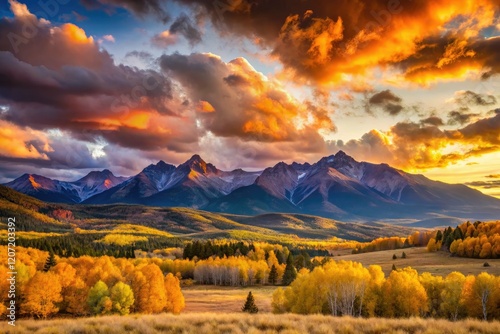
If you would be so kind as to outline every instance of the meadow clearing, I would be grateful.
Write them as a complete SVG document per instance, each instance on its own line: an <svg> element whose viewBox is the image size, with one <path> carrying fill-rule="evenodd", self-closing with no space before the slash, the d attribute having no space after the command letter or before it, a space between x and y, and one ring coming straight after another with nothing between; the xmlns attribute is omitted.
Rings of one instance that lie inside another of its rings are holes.
<svg viewBox="0 0 500 334"><path fill-rule="evenodd" d="M196 285L188 287L183 287L182 290L185 298L186 306L182 313L198 313L202 312L221 313L225 313L240 312L249 291L254 295L256 303L261 313L271 313L271 307L272 293L279 287L275 286L258 286L235 288L236 287L205 286Z"/></svg>
<svg viewBox="0 0 500 334"><path fill-rule="evenodd" d="M428 272L434 275L445 276L454 271L458 271L465 275L477 275L482 272L486 272L498 276L500 275L500 259L480 259L470 258L452 257L449 252L440 251L434 252L428 252L425 247L415 247L402 249L381 251L358 254L351 254L351 250L338 251L334 251L334 260L348 260L358 262L366 266L376 264L381 266L386 276L390 273L393 264L399 269L410 266L420 273ZM491 267L483 267L484 262L488 262ZM406 259L401 258L404 251L406 254ZM397 259L393 260L392 255L396 253Z"/></svg>

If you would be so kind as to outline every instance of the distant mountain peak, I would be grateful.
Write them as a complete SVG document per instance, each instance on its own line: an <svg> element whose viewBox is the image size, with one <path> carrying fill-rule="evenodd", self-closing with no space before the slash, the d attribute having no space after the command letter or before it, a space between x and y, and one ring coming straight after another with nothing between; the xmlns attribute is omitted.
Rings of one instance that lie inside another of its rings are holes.
<svg viewBox="0 0 500 334"><path fill-rule="evenodd" d="M188 160L179 166L179 168L184 169L188 168L190 171L194 171L194 172L203 174L212 173L217 173L218 171L216 167L210 163L206 163L198 154L195 154Z"/></svg>
<svg viewBox="0 0 500 334"><path fill-rule="evenodd" d="M289 165L282 161L278 163L272 168L280 169L287 168L289 167Z"/></svg>
<svg viewBox="0 0 500 334"><path fill-rule="evenodd" d="M168 172L176 168L175 167L175 166L166 163L162 160L161 160L156 164L151 164L144 169L143 172Z"/></svg>
<svg viewBox="0 0 500 334"><path fill-rule="evenodd" d="M155 166L160 167L162 167L171 166L162 160L160 160Z"/></svg>
<svg viewBox="0 0 500 334"><path fill-rule="evenodd" d="M339 158L343 157L348 156L343 150L339 150L334 156L337 158Z"/></svg>
<svg viewBox="0 0 500 334"><path fill-rule="evenodd" d="M100 177L106 178L114 176L114 175L109 169L105 169L101 171L92 171L82 178L79 180L84 180L89 178L93 178Z"/></svg>
<svg viewBox="0 0 500 334"><path fill-rule="evenodd" d="M201 157L200 155L196 154L195 154L187 161L190 162L204 162L204 161Z"/></svg>

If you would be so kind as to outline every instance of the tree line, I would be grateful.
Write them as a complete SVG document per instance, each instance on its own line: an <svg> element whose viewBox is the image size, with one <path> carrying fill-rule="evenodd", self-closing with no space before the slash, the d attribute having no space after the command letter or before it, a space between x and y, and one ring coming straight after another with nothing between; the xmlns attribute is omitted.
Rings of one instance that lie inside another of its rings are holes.
<svg viewBox="0 0 500 334"><path fill-rule="evenodd" d="M181 291L179 278L172 274L163 272L158 264L149 259L128 259L105 256L95 257L86 256L65 258L59 258L42 251L32 248L16 247L16 305L18 314L41 318L45 318L57 314L69 314L75 316L98 315L104 314L153 313L167 312L180 313L184 307L184 298ZM0 291L8 291L8 269L3 264L0 268ZM7 293L0 297L0 316L6 313ZM5 246L0 246L0 261L7 263Z"/></svg>
<svg viewBox="0 0 500 334"><path fill-rule="evenodd" d="M430 240L427 246L428 251L436 251L445 248L453 254L461 257L478 258L486 259L491 258L495 259L500 257L500 221L494 222L483 222L477 221L473 223L465 222L453 228L449 227L443 230L439 230L435 233L435 237Z"/></svg>
<svg viewBox="0 0 500 334"><path fill-rule="evenodd" d="M465 276L458 272L453 272L445 277L432 275L428 273L418 274L416 270L409 267L392 271L386 278L379 265L373 265L366 268L359 263L348 261L332 261L311 271L304 269L299 272L297 277L289 287L277 289L273 294L272 305L274 313L284 313L288 312L302 314L321 313L326 314L371 317L409 317L414 316L444 318L455 320L467 317L481 318L485 320L500 319L500 278L486 273Z"/></svg>
<svg viewBox="0 0 500 334"><path fill-rule="evenodd" d="M178 247L182 245L182 241L177 238L148 235L147 240L136 241L128 245L122 245L99 242L108 234L104 233L73 233L61 235L51 236L46 236L42 238L19 238L16 243L20 246L28 248L35 248L43 251L52 252L61 257L78 257L86 255L95 257L98 256L112 256L118 258L135 258L134 250L139 249L150 252L151 251L168 247ZM6 244L6 240L2 240L0 243Z"/></svg>
<svg viewBox="0 0 500 334"><path fill-rule="evenodd" d="M435 232L429 231L417 231L407 237L388 237L378 238L370 242L364 243L359 243L354 246L352 253L355 254L378 251L399 249L413 247L422 247L427 245L429 241L435 236Z"/></svg>

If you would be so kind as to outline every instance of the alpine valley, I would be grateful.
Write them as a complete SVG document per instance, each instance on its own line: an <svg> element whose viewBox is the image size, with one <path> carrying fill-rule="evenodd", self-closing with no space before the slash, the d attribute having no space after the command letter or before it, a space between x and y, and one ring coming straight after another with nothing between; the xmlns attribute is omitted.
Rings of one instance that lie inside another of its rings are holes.
<svg viewBox="0 0 500 334"><path fill-rule="evenodd" d="M118 177L108 170L94 171L81 179L73 182L53 180L39 175L25 174L5 185L17 191L45 201L75 204L112 204L121 203L165 207L185 207L215 212L245 215L252 215L275 212L285 213L308 214L343 220L383 220L413 219L417 225L428 227L442 225L465 219L495 219L500 213L500 200L483 194L462 184L448 184L428 179L424 176L407 173L385 164L375 164L357 161L340 150L337 154L325 157L313 164L286 163L281 162L260 172L248 172L238 169L231 171L222 171L196 155L184 163L176 166L161 161L147 167L133 178Z"/></svg>

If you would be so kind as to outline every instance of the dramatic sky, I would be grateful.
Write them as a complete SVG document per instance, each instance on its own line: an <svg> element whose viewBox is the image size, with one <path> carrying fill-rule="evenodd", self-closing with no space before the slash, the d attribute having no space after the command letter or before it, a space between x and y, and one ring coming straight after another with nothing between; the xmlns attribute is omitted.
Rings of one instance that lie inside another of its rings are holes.
<svg viewBox="0 0 500 334"><path fill-rule="evenodd" d="M169 0L62 0L10 1L0 3L0 182L6 182L26 172L72 181L92 170L108 168L119 175L133 175L149 164L161 160L177 164L197 153L221 169L245 168L255 170L283 161L314 162L324 156L343 150L358 160L389 164L398 168L448 182L469 184L486 193L500 198L500 0Z"/></svg>

